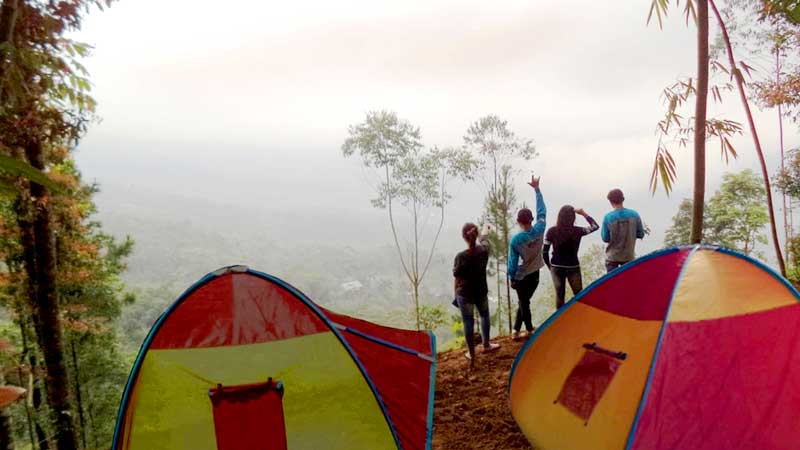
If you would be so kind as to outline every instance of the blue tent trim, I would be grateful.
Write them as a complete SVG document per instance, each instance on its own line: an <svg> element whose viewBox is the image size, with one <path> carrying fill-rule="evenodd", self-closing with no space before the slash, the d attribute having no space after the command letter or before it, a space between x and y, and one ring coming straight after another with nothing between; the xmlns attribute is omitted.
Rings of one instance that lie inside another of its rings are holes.
<svg viewBox="0 0 800 450"><path fill-rule="evenodd" d="M432 331L428 331L431 341L433 358L430 371L430 381L429 386L428 407L427 432L427 439L426 450L431 450L432 446L432 438L434 423L435 386L436 376L436 354L437 356L436 336Z"/></svg>
<svg viewBox="0 0 800 450"><path fill-rule="evenodd" d="M286 282L268 274L247 268L241 265L235 265L222 268L206 275L190 287L174 301L158 319L149 332L140 349L126 384L121 401L116 422L112 445L112 450L119 450L119 446L125 414L130 402L131 391L140 371L145 356L156 334L169 316L195 291L220 276L231 273L247 273L273 283L287 290L310 309L327 325L349 354L365 379L379 405L397 446L398 450L402 449L396 430L390 419L384 402L371 379L367 374L361 362L335 325L316 306L305 294ZM435 359L436 351L434 337L432 344L434 359L432 363L429 403L428 438L428 450L431 444L433 412L433 397L435 378ZM376 342L382 340L365 334ZM392 345L392 347L404 348Z"/></svg>

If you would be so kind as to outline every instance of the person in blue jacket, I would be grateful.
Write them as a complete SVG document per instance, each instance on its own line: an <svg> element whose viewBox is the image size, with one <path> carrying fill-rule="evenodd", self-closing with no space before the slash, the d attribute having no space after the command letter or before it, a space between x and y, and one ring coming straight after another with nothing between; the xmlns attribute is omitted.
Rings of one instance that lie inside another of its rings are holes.
<svg viewBox="0 0 800 450"><path fill-rule="evenodd" d="M624 207L624 193L619 189L614 189L609 192L607 198L614 209L604 217L601 230L601 238L607 245L606 252L606 268L609 272L635 259L635 250L636 240L644 238L646 231L639 215L636 211Z"/></svg>
<svg viewBox="0 0 800 450"><path fill-rule="evenodd" d="M527 208L521 209L517 215L517 222L521 230L510 241L508 265L508 275L512 288L516 291L518 298L518 306L514 327L513 338L527 337L534 329L531 316L530 302L539 284L539 271L544 265L543 252L544 236L546 225L546 208L540 188L540 178L532 176L529 185L535 190L536 200L536 215L535 222L531 210ZM520 331L524 322L526 329L524 333Z"/></svg>

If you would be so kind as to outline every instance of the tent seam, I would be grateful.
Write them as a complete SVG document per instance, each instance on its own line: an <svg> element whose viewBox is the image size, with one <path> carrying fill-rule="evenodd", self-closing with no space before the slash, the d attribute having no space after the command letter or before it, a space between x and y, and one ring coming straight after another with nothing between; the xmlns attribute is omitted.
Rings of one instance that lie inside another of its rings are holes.
<svg viewBox="0 0 800 450"><path fill-rule="evenodd" d="M700 243L692 247L692 249L684 261L679 274L675 281L668 305L665 314L654 351L646 383L642 392L637 411L626 441L625 450L630 450L634 442L635 435L642 415L646 406L648 396L658 359L660 354L667 325L673 302L690 260L695 253L703 247Z"/></svg>

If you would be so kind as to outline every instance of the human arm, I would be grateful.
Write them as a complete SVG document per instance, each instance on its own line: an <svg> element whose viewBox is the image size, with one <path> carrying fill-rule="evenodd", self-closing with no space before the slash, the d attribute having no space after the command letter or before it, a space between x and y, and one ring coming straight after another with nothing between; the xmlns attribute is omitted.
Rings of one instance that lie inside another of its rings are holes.
<svg viewBox="0 0 800 450"><path fill-rule="evenodd" d="M536 216L535 223L531 229L530 233L540 235L544 233L546 225L546 207L540 187L540 178L532 177L531 181L528 184L535 189L536 205Z"/></svg>
<svg viewBox="0 0 800 450"><path fill-rule="evenodd" d="M515 248L514 241L513 238L509 248L509 252L507 264L507 273L509 280L511 280L513 284L518 267L519 254Z"/></svg>
<svg viewBox="0 0 800 450"><path fill-rule="evenodd" d="M489 235L491 231L491 225L485 223L482 228L481 233L479 237L479 244L485 247L488 252L491 252L491 248L489 239Z"/></svg>
<svg viewBox="0 0 800 450"><path fill-rule="evenodd" d="M603 221L601 231L601 238L603 242L609 243L611 239L610 232L609 221L607 216Z"/></svg>
<svg viewBox="0 0 800 450"><path fill-rule="evenodd" d="M550 251L551 243L547 240L544 241L543 252L543 259L546 266L547 266L549 270L551 267L549 253L550 255Z"/></svg>
<svg viewBox="0 0 800 450"><path fill-rule="evenodd" d="M645 236L645 230L641 219L637 214L636 221L636 235L638 239L643 239Z"/></svg>
<svg viewBox="0 0 800 450"><path fill-rule="evenodd" d="M582 227L581 229L583 235L587 235L596 231L599 229L599 226L595 220L590 216L582 209L577 209L575 213L582 216L585 218L589 225L588 227Z"/></svg>

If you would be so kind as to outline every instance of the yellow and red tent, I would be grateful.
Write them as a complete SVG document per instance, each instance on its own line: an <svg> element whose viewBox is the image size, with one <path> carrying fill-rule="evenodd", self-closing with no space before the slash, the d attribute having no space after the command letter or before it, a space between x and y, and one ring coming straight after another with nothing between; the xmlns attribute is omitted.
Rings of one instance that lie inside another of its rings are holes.
<svg viewBox="0 0 800 450"><path fill-rule="evenodd" d="M800 294L784 279L756 260L726 249L704 245L663 250L630 263L593 284L551 317L522 348L511 371L509 391L511 412L524 433L538 450L610 450L722 449L796 450L800 445Z"/></svg>
<svg viewBox="0 0 800 450"><path fill-rule="evenodd" d="M423 450L430 447L435 363L435 341L431 333L393 329L326 311L291 286L275 277L240 266L231 266L207 275L179 298L157 321L141 348L122 398L113 445L114 450L375 450L390 449Z"/></svg>

